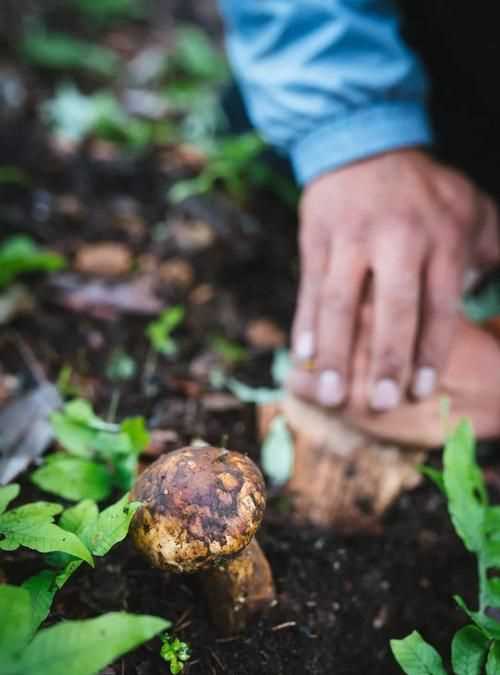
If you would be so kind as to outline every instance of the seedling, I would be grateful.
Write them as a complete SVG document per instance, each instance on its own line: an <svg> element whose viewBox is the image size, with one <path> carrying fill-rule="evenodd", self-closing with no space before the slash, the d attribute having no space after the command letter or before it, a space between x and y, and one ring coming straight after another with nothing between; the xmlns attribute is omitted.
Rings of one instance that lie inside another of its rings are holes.
<svg viewBox="0 0 500 675"><path fill-rule="evenodd" d="M243 629L251 617L275 602L275 592L270 566L254 536L260 525L265 507L265 485L260 471L250 459L235 452L203 445L184 448L162 456L140 475L131 496L142 503L131 525L131 536L137 548L155 567L173 572L200 573L200 580L208 600L213 619L220 631L229 634Z"/></svg>
<svg viewBox="0 0 500 675"><path fill-rule="evenodd" d="M170 667L170 671L172 675L176 675L182 672L185 664L189 659L191 655L190 648L188 644L174 637L167 631L161 636L162 644L160 654L164 660L168 662Z"/></svg>
<svg viewBox="0 0 500 675"><path fill-rule="evenodd" d="M57 134L63 138L79 142L91 134L96 136L133 149L139 149L152 142L156 127L152 122L135 118L127 113L116 97L110 91L99 91L91 95L84 95L72 84L63 84L58 88L54 97L43 104L41 110L42 118Z"/></svg>
<svg viewBox="0 0 500 675"><path fill-rule="evenodd" d="M154 351L171 357L177 353L177 344L172 336L173 331L181 324L184 318L185 312L183 306L174 306L162 312L159 318L149 324L146 329L146 334L150 341L151 346Z"/></svg>
<svg viewBox="0 0 500 675"><path fill-rule="evenodd" d="M109 496L114 487L127 491L135 480L138 456L147 445L149 438L143 417L127 418L120 424L106 422L97 416L88 402L82 399L76 399L66 404L62 410L53 414L51 420L55 436L64 451L47 457L43 465L31 475L32 481L42 489L70 500L91 499L99 501Z"/></svg>
<svg viewBox="0 0 500 675"><path fill-rule="evenodd" d="M495 573L500 566L500 506L490 506L483 476L476 462L473 433L470 424L463 420L450 436L445 446L443 473L433 471L432 477L443 490L447 498L450 516L455 529L467 549L477 557L479 584L478 610L470 610L460 596L455 596L456 603L465 611L472 623L459 630L454 637L451 646L451 663L454 675L499 675L500 667L500 582ZM415 631L404 639L391 641L391 648L398 663L407 675L446 675L447 671L440 654Z"/></svg>
<svg viewBox="0 0 500 675"><path fill-rule="evenodd" d="M30 237L23 235L18 235L6 240L0 247L0 289L4 288L14 281L17 277L25 273L37 271L42 271L49 272L61 269L65 264L64 258L58 254L39 247Z"/></svg>

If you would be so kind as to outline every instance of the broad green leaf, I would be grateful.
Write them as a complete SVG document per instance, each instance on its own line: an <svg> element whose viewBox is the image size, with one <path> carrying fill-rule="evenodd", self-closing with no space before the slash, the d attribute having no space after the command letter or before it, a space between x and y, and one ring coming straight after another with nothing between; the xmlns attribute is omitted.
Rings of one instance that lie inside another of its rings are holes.
<svg viewBox="0 0 500 675"><path fill-rule="evenodd" d="M486 675L500 675L500 642L495 642L492 646L488 655L486 666Z"/></svg>
<svg viewBox="0 0 500 675"><path fill-rule="evenodd" d="M45 271L49 272L61 269L65 263L64 258L57 254L41 248L29 237L22 235L18 235L6 240L0 247L0 288L5 287L21 274L34 271Z"/></svg>
<svg viewBox="0 0 500 675"><path fill-rule="evenodd" d="M7 658L8 655L13 654L21 649L26 645L30 638L32 633L32 614L30 593L24 588L3 584L0 589L0 673L2 660Z"/></svg>
<svg viewBox="0 0 500 675"><path fill-rule="evenodd" d="M67 509L63 512L59 520L59 525L64 529L79 535L90 525L94 526L98 519L99 511L95 502L89 499L85 499L74 506Z"/></svg>
<svg viewBox="0 0 500 675"><path fill-rule="evenodd" d="M487 505L487 497L483 478L480 470L475 461L475 447L472 429L469 422L463 420L456 428L449 437L445 447L443 460L444 464L443 476L448 502L448 508L454 527L468 550L476 553L482 550L483 542L483 527Z"/></svg>
<svg viewBox="0 0 500 675"><path fill-rule="evenodd" d="M81 536L83 540L95 556L105 556L113 546L123 540L127 535L130 523L135 513L140 506L140 502L135 502L129 503L127 493L117 502L101 512L96 521L90 522L82 531Z"/></svg>
<svg viewBox="0 0 500 675"><path fill-rule="evenodd" d="M500 623L489 617L482 612L470 610L461 596L455 595L454 599L457 604L468 616L481 631L490 639L500 639Z"/></svg>
<svg viewBox="0 0 500 675"><path fill-rule="evenodd" d="M393 653L398 663L407 675L446 675L442 660L439 654L432 646L425 642L418 632L415 631L402 640L391 640L390 645Z"/></svg>
<svg viewBox="0 0 500 675"><path fill-rule="evenodd" d="M36 502L7 511L0 516L0 534L4 536L0 540L0 549L7 550L16 550L21 545L44 553L59 551L70 554L87 562L92 565L93 563L91 554L81 540L74 534L66 531L53 523L53 517L63 509L61 505L42 502Z"/></svg>
<svg viewBox="0 0 500 675"><path fill-rule="evenodd" d="M41 624L48 616L55 595L58 589L56 582L57 571L49 570L44 570L36 575L26 580L21 586L28 591L30 595L31 605L31 636L33 636Z"/></svg>
<svg viewBox="0 0 500 675"><path fill-rule="evenodd" d="M12 484L0 488L0 515L3 513L11 501L15 499L19 494L20 490L20 486L17 484Z"/></svg>
<svg viewBox="0 0 500 675"><path fill-rule="evenodd" d="M73 675L94 675L117 658L158 634L168 626L168 622L157 617L119 613L110 613L94 619L79 621L67 621L40 631L15 663L15 670L11 669L6 671L5 675Z"/></svg>
<svg viewBox="0 0 500 675"><path fill-rule="evenodd" d="M33 31L25 37L22 47L22 52L24 56L30 63L42 67L54 69L79 69L92 71L103 76L110 76L115 74L119 66L119 59L115 52L107 48L75 38L68 34L42 31Z"/></svg>
<svg viewBox="0 0 500 675"><path fill-rule="evenodd" d="M479 629L474 626L470 625L459 630L455 635L452 642L452 665L455 675L481 675L485 664L489 646L489 640Z"/></svg>
<svg viewBox="0 0 500 675"><path fill-rule="evenodd" d="M278 415L272 422L262 446L261 455L261 461L264 471L274 485L281 485L285 483L290 479L293 470L294 454L293 440L283 415Z"/></svg>
<svg viewBox="0 0 500 675"><path fill-rule="evenodd" d="M60 496L66 499L76 501L84 499L99 501L108 497L112 489L112 477L105 466L79 457L71 457L60 453L47 458L44 465L31 474L31 479L37 486L46 491Z"/></svg>
<svg viewBox="0 0 500 675"><path fill-rule="evenodd" d="M150 437L145 425L145 421L143 417L131 417L133 418L128 418L121 423L121 431L127 435L130 440L131 446L134 452L138 455L147 447Z"/></svg>

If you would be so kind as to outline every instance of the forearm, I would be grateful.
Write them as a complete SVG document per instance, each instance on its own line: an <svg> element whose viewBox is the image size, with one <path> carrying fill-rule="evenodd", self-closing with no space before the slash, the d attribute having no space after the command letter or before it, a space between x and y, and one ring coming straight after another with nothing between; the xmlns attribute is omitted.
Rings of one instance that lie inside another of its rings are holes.
<svg viewBox="0 0 500 675"><path fill-rule="evenodd" d="M251 119L266 139L290 156L299 182L304 183L320 174L362 158L400 147L429 144L431 135L425 107L427 88L425 75L416 57L404 44L399 34L398 17L390 0L328 0L220 0L228 30L227 45L230 58L244 95Z"/></svg>

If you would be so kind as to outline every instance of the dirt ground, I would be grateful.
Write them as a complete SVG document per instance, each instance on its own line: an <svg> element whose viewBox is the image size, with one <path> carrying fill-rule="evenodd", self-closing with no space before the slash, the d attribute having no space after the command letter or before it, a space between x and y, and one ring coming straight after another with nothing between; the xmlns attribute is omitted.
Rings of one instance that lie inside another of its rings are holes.
<svg viewBox="0 0 500 675"><path fill-rule="evenodd" d="M55 84L55 76L18 64L5 44L2 61L16 69L29 94L21 111L0 123L1 163L17 166L31 176L29 185L0 184L1 239L21 231L69 257L74 274L78 254L85 244L105 241L123 244L134 260L133 272L155 280L155 294L165 306L183 303L188 314L178 334L180 351L175 360L160 359L152 372L143 374L149 351L144 329L151 316L76 303L67 290L82 285L85 274L37 280L31 288L37 307L3 328L3 335L28 345L53 381L65 364L73 367L73 379L104 415L115 390L120 389L118 416L143 414L151 429L167 431L167 448L178 447L197 437L244 452L258 461L259 449L253 407L214 390L209 383L209 370L217 360L209 340L218 334L247 346L249 357L235 371L239 379L253 385L270 385L271 344L253 339L249 327L264 319L271 321L273 329L286 335L292 318L297 279L294 214L265 189L253 195L243 209L223 196L196 197L176 207L166 203L165 190L186 168L173 147L159 144L133 156L115 151L111 145L91 140L73 153L60 153L38 121L36 108ZM452 531L443 499L434 487L428 484L400 498L385 519L381 536L340 537L334 532L293 527L279 494L272 494L259 540L273 567L279 598L278 606L243 635L223 640L212 630L194 580L152 571L126 541L92 569L83 567L58 595L48 624L67 618L81 618L116 609L160 615L175 621L175 633L191 644L194 655L184 671L190 675L299 675L389 675L400 672L389 651L389 640L417 629L444 654L463 617L451 598L455 592L474 603L474 563ZM154 641L104 670L109 675L156 675L167 670ZM37 567L37 555L26 551L2 555L1 567L10 583L19 583ZM140 367L134 378L119 386L104 374L115 350L125 350ZM197 16L179 2L173 15L163 8L173 28L172 16L207 21L217 33L219 24L210 11ZM0 362L4 373L19 373L11 348L1 343ZM23 496L46 498L23 477ZM131 33L141 44L152 27L140 24ZM165 262L177 261L177 275Z"/></svg>

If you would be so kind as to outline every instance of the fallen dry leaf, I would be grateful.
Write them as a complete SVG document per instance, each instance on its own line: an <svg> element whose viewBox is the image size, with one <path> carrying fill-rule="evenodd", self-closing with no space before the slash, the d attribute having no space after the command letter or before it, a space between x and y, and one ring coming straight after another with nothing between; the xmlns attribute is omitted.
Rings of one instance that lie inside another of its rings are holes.
<svg viewBox="0 0 500 675"><path fill-rule="evenodd" d="M164 309L164 304L154 293L155 288L154 281L150 276L142 276L126 282L118 283L107 283L100 281L92 281L84 282L73 275L66 274L55 276L51 282L51 286L59 293L54 297L55 302L72 311L82 313L87 313L98 318L113 320L121 313L144 315L156 315Z"/></svg>
<svg viewBox="0 0 500 675"><path fill-rule="evenodd" d="M260 349L276 349L284 346L286 342L286 334L276 323L269 319L263 318L250 321L246 326L245 337L248 343L254 347Z"/></svg>
<svg viewBox="0 0 500 675"><path fill-rule="evenodd" d="M167 285L172 285L180 287L187 287L191 286L194 280L194 274L192 266L184 259L175 257L160 264L158 271L158 277L161 282Z"/></svg>
<svg viewBox="0 0 500 675"><path fill-rule="evenodd" d="M110 278L121 276L128 273L132 264L132 256L130 250L123 244L115 242L103 242L105 243L90 244L86 245L79 249L75 258L74 267L77 272L89 275L95 275Z"/></svg>
<svg viewBox="0 0 500 675"><path fill-rule="evenodd" d="M9 287L7 290L0 294L0 325L6 324L17 316L23 314L27 314L32 312L35 306L35 302L33 297L29 291L24 285L16 284Z"/></svg>
<svg viewBox="0 0 500 675"><path fill-rule="evenodd" d="M29 464L41 456L53 440L53 433L49 418L50 413L63 404L56 386L45 381L27 393L14 399L0 410L0 484L6 484L27 468Z"/></svg>

